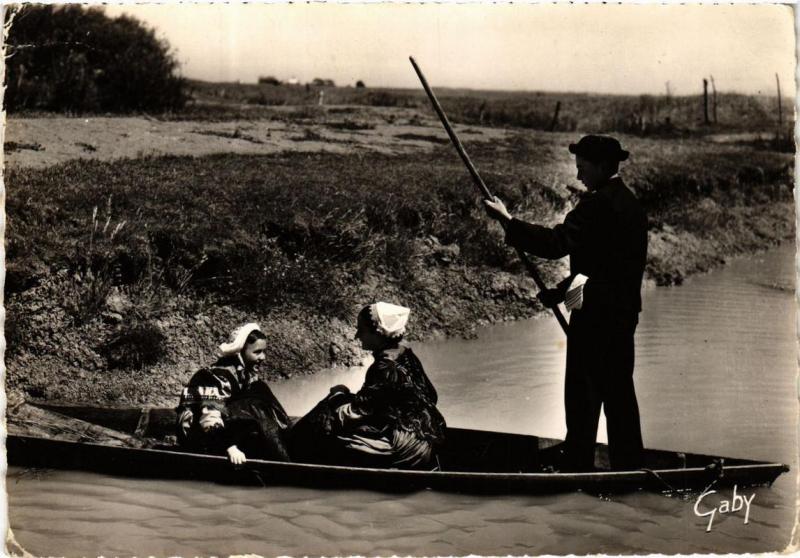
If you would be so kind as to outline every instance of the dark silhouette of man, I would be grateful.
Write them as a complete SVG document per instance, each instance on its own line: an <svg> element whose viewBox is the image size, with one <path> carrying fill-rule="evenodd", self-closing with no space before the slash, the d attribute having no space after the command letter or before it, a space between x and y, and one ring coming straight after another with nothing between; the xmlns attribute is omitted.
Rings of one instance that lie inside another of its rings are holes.
<svg viewBox="0 0 800 558"><path fill-rule="evenodd" d="M615 138L590 134L568 148L576 156L577 178L588 190L562 223L551 228L529 223L513 218L499 199L485 202L488 214L503 224L506 232L506 243L548 260L570 256L570 275L554 288L539 293L538 297L545 306L552 307L563 301L572 309L569 322L565 386L565 402L567 433L560 469L566 471L586 471L594 468L594 451L601 405L606 415L611 467L620 471L642 468L642 440L638 407L633 382L634 358L634 334L641 309L641 285L646 262L647 244L647 217L639 202L617 174L620 162L626 160L629 154Z"/></svg>

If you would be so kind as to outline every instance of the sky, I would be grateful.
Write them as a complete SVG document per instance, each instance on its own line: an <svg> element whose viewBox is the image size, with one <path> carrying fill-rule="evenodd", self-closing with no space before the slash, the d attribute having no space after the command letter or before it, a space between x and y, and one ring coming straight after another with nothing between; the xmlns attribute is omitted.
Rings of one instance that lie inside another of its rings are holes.
<svg viewBox="0 0 800 558"><path fill-rule="evenodd" d="M423 4L305 4L122 5L106 7L107 15L131 14L150 26L171 45L185 77L213 81L255 82L260 75L305 82L317 77L335 80L338 85L352 85L361 79L369 86L420 87L407 58L413 54L433 86L486 89L637 94L663 94L668 87L674 95L702 92L702 77L713 76L718 91L775 94L777 72L784 96L793 93L795 60L794 17L791 7L776 5L685 5Z"/></svg>

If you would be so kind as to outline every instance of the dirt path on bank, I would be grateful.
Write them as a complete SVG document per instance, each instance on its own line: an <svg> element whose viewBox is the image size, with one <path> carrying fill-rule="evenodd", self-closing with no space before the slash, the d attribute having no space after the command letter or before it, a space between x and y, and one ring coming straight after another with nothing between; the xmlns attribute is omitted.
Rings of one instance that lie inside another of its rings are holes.
<svg viewBox="0 0 800 558"><path fill-rule="evenodd" d="M164 155L207 155L219 153L258 154L271 154L283 152L308 152L404 154L430 150L436 145L450 142L438 122L411 109L352 107L320 107L312 114L289 107L280 107L273 110L271 118L214 122L179 120L162 120L149 117L88 117L8 118L5 140L5 162L10 167L44 167L79 158L105 160ZM466 140L473 142L494 142L506 140L510 133L503 129L456 125L455 130Z"/></svg>

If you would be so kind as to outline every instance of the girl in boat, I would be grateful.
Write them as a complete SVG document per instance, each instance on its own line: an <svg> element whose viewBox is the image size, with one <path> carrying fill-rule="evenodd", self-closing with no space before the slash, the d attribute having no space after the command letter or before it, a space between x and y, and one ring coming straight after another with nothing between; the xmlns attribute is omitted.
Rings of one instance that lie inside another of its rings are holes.
<svg viewBox="0 0 800 558"><path fill-rule="evenodd" d="M289 461L284 439L288 431L289 421L287 414L266 383L258 379L259 366L265 360L266 337L257 323L249 323L234 331L231 342L220 345L220 357L210 368L198 370L183 390L177 410L178 426L177 431L179 444L189 451L227 455L233 464L243 464L248 456L263 459Z"/></svg>
<svg viewBox="0 0 800 558"><path fill-rule="evenodd" d="M364 349L372 352L375 362L368 368L362 388L353 395L346 386L337 386L293 428L293 456L295 460L368 467L415 469L433 469L436 464L436 450L443 443L446 423L436 407L437 393L427 376L420 361L410 348L401 343L410 312L408 308L382 302L363 307L358 316L356 337Z"/></svg>

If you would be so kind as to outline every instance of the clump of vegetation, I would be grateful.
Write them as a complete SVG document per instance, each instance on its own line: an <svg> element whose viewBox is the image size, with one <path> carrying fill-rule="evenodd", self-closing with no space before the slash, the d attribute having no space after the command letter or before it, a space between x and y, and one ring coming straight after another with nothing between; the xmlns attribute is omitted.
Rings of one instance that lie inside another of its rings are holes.
<svg viewBox="0 0 800 558"><path fill-rule="evenodd" d="M273 76L260 76L258 79L258 84L274 85L273 86L281 85L282 82Z"/></svg>
<svg viewBox="0 0 800 558"><path fill-rule="evenodd" d="M336 122L328 122L326 126L334 129L356 131L367 130L371 130L375 128L375 125L369 122L345 119L344 121Z"/></svg>
<svg viewBox="0 0 800 558"><path fill-rule="evenodd" d="M263 141L248 134L244 133L237 127L233 132L229 132L212 130L195 130L192 132L201 135L205 135L229 139L244 140L256 144L262 144Z"/></svg>
<svg viewBox="0 0 800 558"><path fill-rule="evenodd" d="M165 354L166 337L157 325L148 321L140 322L135 322L121 326L105 344L98 351L105 357L109 367L113 369L127 369L138 370L146 366L155 364L161 360Z"/></svg>
<svg viewBox="0 0 800 558"><path fill-rule="evenodd" d="M409 140L422 141L434 143L439 144L445 144L449 143L449 139L445 137L430 135L411 133L403 133L395 135L396 138L404 140Z"/></svg>
<svg viewBox="0 0 800 558"><path fill-rule="evenodd" d="M25 150L39 151L43 151L44 147L38 143L29 143L9 141L4 143L3 150L8 153Z"/></svg>
<svg viewBox="0 0 800 558"><path fill-rule="evenodd" d="M70 292L65 296L66 310L78 322L83 322L98 314L103 307L114 285L122 282L123 261L130 257L126 246L133 239L126 235L119 235L125 228L126 221L112 222L111 207L111 195L106 202L106 217L103 223L98 217L98 206L94 207L87 237L87 242L74 245L75 252L72 258L71 281L67 287Z"/></svg>
<svg viewBox="0 0 800 558"><path fill-rule="evenodd" d="M178 63L165 42L157 38L154 31L132 17L124 16L109 18L97 7L85 8L79 5L46 5L28 4L16 10L6 10L7 18L13 18L7 44L5 104L9 113L26 109L62 112L111 112L116 113L177 110L185 104L184 80L178 76Z"/></svg>

